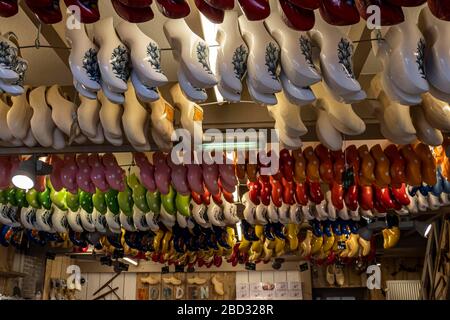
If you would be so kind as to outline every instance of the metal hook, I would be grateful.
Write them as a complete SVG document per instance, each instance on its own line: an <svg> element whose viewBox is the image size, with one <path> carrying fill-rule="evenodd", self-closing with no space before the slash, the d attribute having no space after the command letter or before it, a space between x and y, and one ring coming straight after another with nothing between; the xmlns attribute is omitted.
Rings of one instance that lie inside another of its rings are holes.
<svg viewBox="0 0 450 320"><path fill-rule="evenodd" d="M18 36L12 31L10 31L4 34L4 36L9 40L11 40L11 38L15 39L18 43Z"/></svg>
<svg viewBox="0 0 450 320"><path fill-rule="evenodd" d="M35 47L36 49L40 49L41 44L40 43L40 38L42 26L42 24L39 19L39 23L37 27L38 28L36 37L35 42Z"/></svg>
<svg viewBox="0 0 450 320"><path fill-rule="evenodd" d="M377 29L375 35L376 33L376 39L379 43L383 41L384 39L382 37L381 30L379 29Z"/></svg>

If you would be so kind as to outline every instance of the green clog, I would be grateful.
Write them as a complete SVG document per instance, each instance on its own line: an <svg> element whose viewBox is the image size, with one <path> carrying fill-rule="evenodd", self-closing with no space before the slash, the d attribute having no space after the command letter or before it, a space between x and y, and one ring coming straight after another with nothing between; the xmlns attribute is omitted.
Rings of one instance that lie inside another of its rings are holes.
<svg viewBox="0 0 450 320"><path fill-rule="evenodd" d="M38 193L34 188L29 190L28 190L26 194L26 199L29 205L32 207L37 209L41 208L41 204L39 202L38 197Z"/></svg>
<svg viewBox="0 0 450 320"><path fill-rule="evenodd" d="M13 206L17 206L18 204L17 205L16 193L16 189L14 188L10 188L6 191L6 195L8 203Z"/></svg>
<svg viewBox="0 0 450 320"><path fill-rule="evenodd" d="M92 199L92 194L84 191L80 191L79 196L79 200L81 208L87 212L87 213L92 214L94 207Z"/></svg>
<svg viewBox="0 0 450 320"><path fill-rule="evenodd" d="M156 190L156 191L153 192L147 191L146 195L146 199L148 207L149 207L149 211L154 213L154 214L158 215L160 214L161 202L161 196L160 192Z"/></svg>
<svg viewBox="0 0 450 320"><path fill-rule="evenodd" d="M177 210L180 214L186 217L190 217L191 216L190 207L191 194L184 195L177 193L175 201Z"/></svg>
<svg viewBox="0 0 450 320"><path fill-rule="evenodd" d="M66 194L66 204L69 209L73 212L77 212L79 210L80 206L80 198L78 193L75 194L68 192Z"/></svg>
<svg viewBox="0 0 450 320"><path fill-rule="evenodd" d="M20 207L25 208L29 206L29 204L26 198L26 191L23 189L16 189L15 198L16 196L17 205Z"/></svg>
<svg viewBox="0 0 450 320"><path fill-rule="evenodd" d="M167 213L172 214L170 215L175 215L177 210L176 208L175 201L176 193L172 186L170 184L169 188L169 192L165 195L161 195L161 201L163 206Z"/></svg>
<svg viewBox="0 0 450 320"><path fill-rule="evenodd" d="M120 208L118 202L118 191L113 189L111 189L105 193L105 199L108 210L115 215L119 214L120 212Z"/></svg>
<svg viewBox="0 0 450 320"><path fill-rule="evenodd" d="M65 202L66 196L66 191L63 187L63 189L59 191L57 191L53 189L50 190L50 196L51 202L57 206L60 209L64 211L68 210L67 209L66 200Z"/></svg>
<svg viewBox="0 0 450 320"><path fill-rule="evenodd" d="M92 200L95 208L98 212L102 214L106 214L107 211L107 207L105 198L105 194L98 189L96 189L96 193L92 196Z"/></svg>
<svg viewBox="0 0 450 320"><path fill-rule="evenodd" d="M0 203L3 204L7 204L8 200L7 199L7 190L1 190L0 193Z"/></svg>
<svg viewBox="0 0 450 320"><path fill-rule="evenodd" d="M52 203L50 197L51 190L47 187L44 192L38 192L38 198L39 204L43 207L48 210L52 209L51 208Z"/></svg>
<svg viewBox="0 0 450 320"><path fill-rule="evenodd" d="M120 209L124 214L128 216L132 216L133 212L133 207L134 203L132 195L132 189L127 185L126 184L125 189L125 190L118 193L118 197L117 197Z"/></svg>

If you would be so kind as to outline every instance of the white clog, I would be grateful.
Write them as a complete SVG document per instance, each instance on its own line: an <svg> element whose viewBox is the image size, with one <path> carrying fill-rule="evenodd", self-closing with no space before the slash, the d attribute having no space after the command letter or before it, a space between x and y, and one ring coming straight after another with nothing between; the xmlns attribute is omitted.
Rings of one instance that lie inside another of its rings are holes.
<svg viewBox="0 0 450 320"><path fill-rule="evenodd" d="M224 16L224 22L218 25L216 39L219 44L216 67L217 75L222 88L225 86L225 91L240 96L242 89L242 80L247 69L248 48L242 38L239 30L238 17L238 11L230 11L226 10Z"/></svg>
<svg viewBox="0 0 450 320"><path fill-rule="evenodd" d="M417 133L417 138L424 143L431 146L440 146L443 142L443 136L440 130L434 128L427 120L424 113L421 105L411 107L411 118Z"/></svg>
<svg viewBox="0 0 450 320"><path fill-rule="evenodd" d="M249 53L247 65L247 83L250 82L254 90L263 94L273 94L282 90L281 84L278 79L277 71L280 55L280 48L264 27L264 21L250 21L243 15L238 18L241 34L249 49Z"/></svg>
<svg viewBox="0 0 450 320"><path fill-rule="evenodd" d="M155 232L159 230L159 213L156 213L152 211L149 211L151 212L145 214L145 216L146 222L149 227L151 231Z"/></svg>
<svg viewBox="0 0 450 320"><path fill-rule="evenodd" d="M323 80L332 91L338 96L346 95L361 91L361 87L359 83L355 78L352 62L353 52L353 44L341 30L322 21L322 23L316 23L316 26L308 33L311 38L320 48L320 67Z"/></svg>
<svg viewBox="0 0 450 320"><path fill-rule="evenodd" d="M136 94L134 88L129 81L128 90L125 94L124 112L122 116L122 123L127 140L133 145L139 146L143 146L148 143L147 134L145 130L145 125L148 117L148 113L146 109L137 99Z"/></svg>
<svg viewBox="0 0 450 320"><path fill-rule="evenodd" d="M171 137L174 131L174 124L173 126L174 118L174 109L162 96L159 100L152 102L148 103L151 109L151 123L152 131L156 132L163 140L167 141L171 141Z"/></svg>
<svg viewBox="0 0 450 320"><path fill-rule="evenodd" d="M312 60L312 55L311 42L306 32L299 32L290 28L284 23L278 10L272 10L270 16L265 19L264 23L272 37L276 40L281 49L280 58L281 67L286 76L293 85L300 88L308 87L320 81L321 77Z"/></svg>
<svg viewBox="0 0 450 320"><path fill-rule="evenodd" d="M224 101L230 102L232 103L236 103L240 102L241 98L241 93L239 92L233 91L228 88L224 82L219 81L217 88L221 96L223 97Z"/></svg>
<svg viewBox="0 0 450 320"><path fill-rule="evenodd" d="M55 206L53 206L52 223L52 225L55 231L59 233L66 233L68 230L69 224L68 226L67 215L67 211L64 211L60 209Z"/></svg>
<svg viewBox="0 0 450 320"><path fill-rule="evenodd" d="M150 102L158 100L160 97L156 87L152 87L148 86L141 82L135 70L134 69L131 73L131 83L132 83L134 87L136 92L136 96L143 102Z"/></svg>
<svg viewBox="0 0 450 320"><path fill-rule="evenodd" d="M89 99L97 99L97 91L93 91L89 89L85 86L74 79L73 82L73 84L78 93L83 96Z"/></svg>
<svg viewBox="0 0 450 320"><path fill-rule="evenodd" d="M76 119L76 105L71 101L64 97L61 91L61 89L58 85L54 85L48 89L46 96L47 104L52 107L52 119L55 124L66 136L70 136L72 128ZM76 127L75 136L78 136L81 132L77 124Z"/></svg>
<svg viewBox="0 0 450 320"><path fill-rule="evenodd" d="M104 134L108 141L111 139L117 140L122 138L122 134L121 121L123 112L123 108L121 105L113 103L106 98L101 90L98 94L98 101L100 102L101 106L99 113L100 122L103 128Z"/></svg>
<svg viewBox="0 0 450 320"><path fill-rule="evenodd" d="M135 225L133 220L133 216L129 216L125 214L122 212L120 212L119 216L119 220L121 224L122 227L127 231L131 232L135 232L136 230Z"/></svg>
<svg viewBox="0 0 450 320"><path fill-rule="evenodd" d="M66 38L71 48L69 59L69 63L72 74L75 81L86 88L86 90L95 92L100 90L101 76L97 56L98 52L97 48L87 35L85 27L82 23L79 28L66 29Z"/></svg>
<svg viewBox="0 0 450 320"><path fill-rule="evenodd" d="M278 137L281 144L280 146L283 148L290 150L295 150L301 147L302 147L303 143L301 139L298 135L290 135L285 131L285 127L281 124L277 122L276 121L274 127L277 131Z"/></svg>
<svg viewBox="0 0 450 320"><path fill-rule="evenodd" d="M283 202L281 206L278 210L279 220L280 223L286 225L290 223L290 205L287 204ZM303 214L303 216L305 216L304 212L302 212ZM302 207L302 211L303 209L305 207Z"/></svg>
<svg viewBox="0 0 450 320"><path fill-rule="evenodd" d="M450 110L449 103L438 99L433 96L429 93L422 94L422 108L425 115L426 119L430 124L433 127L440 130L449 131L450 129Z"/></svg>
<svg viewBox="0 0 450 320"><path fill-rule="evenodd" d="M256 90L251 83L248 77L247 76L246 81L248 91L252 100L257 103L263 105L275 105L277 102L277 100L274 93L263 93Z"/></svg>
<svg viewBox="0 0 450 320"><path fill-rule="evenodd" d="M316 108L317 117L316 126L316 133L319 140L325 146L329 149L333 151L341 150L343 143L342 135L333 125L331 121L327 112L321 109Z"/></svg>
<svg viewBox="0 0 450 320"><path fill-rule="evenodd" d="M0 140L6 142L11 142L14 138L8 126L7 121L7 115L10 109L10 105L9 107L0 97Z"/></svg>
<svg viewBox="0 0 450 320"><path fill-rule="evenodd" d="M325 196L327 203L327 209L328 219L333 221L336 220L336 209L333 204L332 199L332 195L331 190L327 190L329 191L326 191Z"/></svg>
<svg viewBox="0 0 450 320"><path fill-rule="evenodd" d="M402 23L389 28L382 42L378 41L372 43L375 56L381 60L383 67L383 71L390 80L395 83L398 89L410 95L420 95L430 89L425 78L425 65L424 58L425 42L422 35L415 22L411 18ZM375 30L372 35L376 36Z"/></svg>
<svg viewBox="0 0 450 320"><path fill-rule="evenodd" d="M317 99L313 91L308 87L300 87L296 86L290 81L282 69L280 76L280 80L283 88L283 92L287 99L290 103L295 104L301 106L313 103Z"/></svg>
<svg viewBox="0 0 450 320"><path fill-rule="evenodd" d="M22 86L10 84L5 82L0 77L0 92L5 92L13 96L18 96L23 94L24 93L24 89Z"/></svg>
<svg viewBox="0 0 450 320"><path fill-rule="evenodd" d="M35 222L36 218L36 215L37 209L32 207L28 208L23 207L22 209L21 207L20 217L20 221L24 228L31 230L35 229L35 227L33 223L33 219ZM0 219L0 221L4 224L5 222L9 222L8 220L6 221L4 219Z"/></svg>
<svg viewBox="0 0 450 320"><path fill-rule="evenodd" d="M102 81L101 84L102 91L105 97L113 103L116 104L122 104L125 102L125 98L123 93L114 91L107 83Z"/></svg>
<svg viewBox="0 0 450 320"><path fill-rule="evenodd" d="M28 102L28 92L30 88L26 86L25 91L22 95L18 96L11 97L12 105L7 115L7 124L9 129L11 133L15 138L23 140L27 135L30 128L30 122L33 112L33 111Z"/></svg>
<svg viewBox="0 0 450 320"><path fill-rule="evenodd" d="M80 104L77 111L78 122L82 133L89 138L95 138L97 135L99 119L100 103L96 100L92 100L85 97L79 94Z"/></svg>
<svg viewBox="0 0 450 320"><path fill-rule="evenodd" d="M249 224L253 225L257 222L255 221L256 209L256 205L251 201L247 191L242 197L242 202L245 207L243 212L244 218Z"/></svg>
<svg viewBox="0 0 450 320"><path fill-rule="evenodd" d="M217 84L217 80L212 71L209 64L209 49L208 44L191 30L184 19L169 19L164 24L163 28L165 35L171 46L174 57L186 71L186 77L193 86L200 88L210 88Z"/></svg>
<svg viewBox="0 0 450 320"><path fill-rule="evenodd" d="M53 143L53 133L55 126L52 117L52 111L48 105L46 99L46 87L41 86L32 90L29 95L29 103L33 111L30 123L32 132L34 136L38 142L42 147L51 147Z"/></svg>
<svg viewBox="0 0 450 320"><path fill-rule="evenodd" d="M129 48L133 70L139 78L140 82L149 87L158 87L166 84L168 80L161 70L161 56L160 49L157 43L141 31L137 24L133 24L123 20L116 28L119 36L125 45Z"/></svg>
<svg viewBox="0 0 450 320"><path fill-rule="evenodd" d="M188 130L190 134L193 141L203 142L203 129L202 125L203 117L203 110L200 106L193 102L187 99L183 94L180 85L176 84L170 88L170 94L175 107L181 112L181 116L180 120L182 128Z"/></svg>
<svg viewBox="0 0 450 320"><path fill-rule="evenodd" d="M426 78L430 85L442 92L450 95L450 37L448 31L448 22L436 18L431 12L428 6L424 6L420 13L418 25L425 39L426 46L424 54L425 62Z"/></svg>
<svg viewBox="0 0 450 320"><path fill-rule="evenodd" d="M205 89L198 87L194 86L189 80L187 76L187 71L180 65L177 71L177 75L178 81L183 92L183 93L189 100L197 102L204 102L207 98L208 97Z"/></svg>
<svg viewBox="0 0 450 320"><path fill-rule="evenodd" d="M122 93L127 90L127 84L130 73L130 65L129 51L123 43L119 39L114 29L113 22L113 17L109 17L99 21L94 24L94 42L99 48L98 55L98 62L100 70L102 82L105 82L109 88L110 86L112 92Z"/></svg>
<svg viewBox="0 0 450 320"><path fill-rule="evenodd" d="M108 209L107 214L106 212L105 217L108 227L108 229L113 233L117 234L121 233L121 226L119 218L119 214L114 214Z"/></svg>
<svg viewBox="0 0 450 320"><path fill-rule="evenodd" d="M288 135L293 136L300 136L305 135L308 131L301 118L300 113L300 107L289 102L282 91L276 94L277 99L278 103L274 106L268 106L267 109L271 116Z"/></svg>
<svg viewBox="0 0 450 320"><path fill-rule="evenodd" d="M53 229L52 222L53 209L48 210L44 209L38 209L36 213L36 223L39 229L39 230L50 233L55 233L55 230Z"/></svg>
<svg viewBox="0 0 450 320"><path fill-rule="evenodd" d="M18 49L16 45L12 42L6 38L0 35L0 78L7 83L11 83L17 81L19 78L19 74L15 70L16 65L15 65L18 54Z"/></svg>
<svg viewBox="0 0 450 320"><path fill-rule="evenodd" d="M94 224L96 230L101 233L106 233L108 228L105 215L100 213L99 211L94 208L94 210L92 214L92 217Z"/></svg>
<svg viewBox="0 0 450 320"><path fill-rule="evenodd" d="M33 147L35 147L38 143L31 129L31 127L28 131L26 136L22 141L24 145L30 148Z"/></svg>
<svg viewBox="0 0 450 320"><path fill-rule="evenodd" d="M335 128L342 133L348 135L356 135L361 134L365 131L366 127L364 122L354 111L351 105L329 100L324 97L319 99L315 102L315 108L323 110L328 113L328 117Z"/></svg>
<svg viewBox="0 0 450 320"><path fill-rule="evenodd" d="M410 114L410 107L407 105L402 105L396 101L389 99L388 94L383 90L382 74L377 74L371 83L370 94L379 101L371 100L367 102L373 107L376 115L380 122L380 126L382 127L382 133L387 133L386 138L395 140L393 141L403 141L404 139L408 140L416 135L416 130L412 122Z"/></svg>

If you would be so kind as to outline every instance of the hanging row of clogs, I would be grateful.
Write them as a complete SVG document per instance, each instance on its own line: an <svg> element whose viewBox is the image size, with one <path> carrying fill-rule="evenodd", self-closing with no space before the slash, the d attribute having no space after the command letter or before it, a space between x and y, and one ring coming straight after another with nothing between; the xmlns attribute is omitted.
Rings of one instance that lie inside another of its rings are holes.
<svg viewBox="0 0 450 320"><path fill-rule="evenodd" d="M358 23L361 17L366 20L369 16L367 8L372 5L376 5L380 7L382 25L391 25L401 23L404 19L402 7L420 6L426 2L436 17L443 20L450 20L450 8L445 0L372 0L368 1L358 0L350 2L343 0L280 0L278 9L282 15L286 25L293 29L305 31L310 29L314 26L315 18L314 10L318 9L322 18L331 25L350 25ZM154 16L151 6L153 0L110 0L117 14L123 19L133 23L140 23L152 20ZM26 0L26 4L39 18L43 23L52 24L62 21L62 16L58 0ZM199 11L214 23L221 23L226 12L234 9L235 0L194 0L195 5ZM268 0L237 0L242 11L249 20L264 20L269 14L277 9L272 2L270 5ZM190 14L190 6L186 0L173 1L169 0L157 0L156 5L161 13L168 18L175 19L184 18ZM63 0L66 6L78 6L82 23L92 23L100 19L100 14L98 0L85 1L79 0ZM11 17L18 13L18 0L1 0L0 5L0 17Z"/></svg>
<svg viewBox="0 0 450 320"><path fill-rule="evenodd" d="M177 224L184 229L188 224L189 216L202 227L211 226L223 227L238 223L234 194L238 179L246 183L249 191L242 196L243 218L251 225L300 223L305 220L359 220L361 216L368 218L383 217L392 210L399 215L435 210L450 203L448 196L450 189L448 165L441 161L438 166L429 147L421 143L413 147L409 145L398 148L393 144L383 149L378 144L371 148L350 146L344 151L331 152L322 145L297 150L292 153L285 149L280 152L279 172L270 176L258 174L258 165L248 164L175 164L171 157L159 152L153 154L153 165L143 153L137 153L134 157L140 171L139 178L133 174L127 178L112 154L107 154L100 158L96 155L66 155L63 160L56 156L51 156L53 171L47 183L55 193L63 192L62 201L66 201L66 191L73 197L80 191L91 197L97 193L104 193L111 189L122 194L123 203L118 202L124 217L133 215L133 198L139 215L152 214L151 219L161 215L167 228ZM6 189L10 184L11 174L18 165L18 157L3 157L1 163L1 186ZM45 178L35 188L37 192L46 192ZM150 199L162 203L161 209L153 210L154 204L144 203ZM66 208L66 204L56 204L60 208ZM133 226L132 219L127 222ZM120 211L110 210L116 214Z"/></svg>
<svg viewBox="0 0 450 320"><path fill-rule="evenodd" d="M169 151L172 147L172 135L174 131L174 108L180 110L180 122L183 128L189 131L192 138L202 142L202 130L203 111L201 107L187 99L181 92L180 86L176 83L170 90L170 94L174 107L162 97L153 102L146 103L139 101L133 86L130 82L124 96L125 100L123 105L113 103L100 91L97 99L89 99L79 93L79 104L69 99L59 86L55 85L49 88L42 86L33 89L27 86L24 87L24 93L18 96L0 96L0 142L5 146L18 146L25 145L29 147L40 146L59 150L68 145L70 141L65 141L72 139L78 144L86 144L90 142L96 144L102 144L106 141L115 146L123 145L126 140L137 150L150 151L150 136L161 150Z"/></svg>

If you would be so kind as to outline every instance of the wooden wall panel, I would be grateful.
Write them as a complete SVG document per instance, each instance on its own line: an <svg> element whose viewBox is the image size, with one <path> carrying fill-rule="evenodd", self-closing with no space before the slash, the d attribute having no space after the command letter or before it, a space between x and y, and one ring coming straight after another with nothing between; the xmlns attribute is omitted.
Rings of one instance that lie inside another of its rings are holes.
<svg viewBox="0 0 450 320"><path fill-rule="evenodd" d="M136 295L137 278L137 274L135 273L125 273L124 275L123 296L123 300L134 300Z"/></svg>
<svg viewBox="0 0 450 320"><path fill-rule="evenodd" d="M98 273L88 273L87 278L87 284L86 282L87 288L87 294L86 299L88 300L92 300L94 297L93 293L100 287L100 274Z"/></svg>
<svg viewBox="0 0 450 320"><path fill-rule="evenodd" d="M381 288L384 290L386 287L386 281L391 280L420 280L422 275L423 263L423 259L419 258L380 258L381 268ZM381 290L370 290L370 300L385 300L385 293Z"/></svg>

